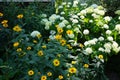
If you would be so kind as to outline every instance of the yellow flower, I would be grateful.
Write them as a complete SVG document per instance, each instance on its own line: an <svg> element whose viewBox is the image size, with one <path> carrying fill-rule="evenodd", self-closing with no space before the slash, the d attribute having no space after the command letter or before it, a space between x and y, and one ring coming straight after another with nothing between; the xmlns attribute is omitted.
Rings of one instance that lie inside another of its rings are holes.
<svg viewBox="0 0 120 80"><path fill-rule="evenodd" d="M73 61L70 63L75 64L76 64L76 61Z"/></svg>
<svg viewBox="0 0 120 80"><path fill-rule="evenodd" d="M72 46L69 44L67 44L68 49L72 49Z"/></svg>
<svg viewBox="0 0 120 80"><path fill-rule="evenodd" d="M4 14L0 12L0 17L4 16L2 15Z"/></svg>
<svg viewBox="0 0 120 80"><path fill-rule="evenodd" d="M3 24L3 28L4 26L5 28L8 27L8 24L4 23L6 24Z"/></svg>
<svg viewBox="0 0 120 80"><path fill-rule="evenodd" d="M40 51L39 50L37 54L39 55L37 56L43 56L44 55L42 50L41 50Z"/></svg>
<svg viewBox="0 0 120 80"><path fill-rule="evenodd" d="M27 50L31 50L31 46L29 46L28 45Z"/></svg>
<svg viewBox="0 0 120 80"><path fill-rule="evenodd" d="M70 67L72 68L69 68L68 72L71 73L76 73L77 71L78 70L74 67Z"/></svg>
<svg viewBox="0 0 120 80"><path fill-rule="evenodd" d="M84 67L87 68L89 67L89 64L84 64Z"/></svg>
<svg viewBox="0 0 120 80"><path fill-rule="evenodd" d="M58 77L60 80L64 78L62 77L64 76L60 75Z"/></svg>
<svg viewBox="0 0 120 80"><path fill-rule="evenodd" d="M41 78L41 80L47 80L47 76L43 75Z"/></svg>
<svg viewBox="0 0 120 80"><path fill-rule="evenodd" d="M8 20L4 20L0 23L5 24L9 23L8 22Z"/></svg>
<svg viewBox="0 0 120 80"><path fill-rule="evenodd" d="M28 73L29 77L30 76L34 75L34 71L33 70L29 70Z"/></svg>
<svg viewBox="0 0 120 80"><path fill-rule="evenodd" d="M99 59L103 59L103 55L99 55L98 57Z"/></svg>
<svg viewBox="0 0 120 80"><path fill-rule="evenodd" d="M41 38L42 36L43 35L39 34L38 33L37 38Z"/></svg>
<svg viewBox="0 0 120 80"><path fill-rule="evenodd" d="M18 47L19 46L19 42L15 42L13 45L14 47Z"/></svg>
<svg viewBox="0 0 120 80"><path fill-rule="evenodd" d="M43 45L42 48L45 49L46 47L46 45Z"/></svg>
<svg viewBox="0 0 120 80"><path fill-rule="evenodd" d="M59 34L55 36L56 41L57 40L60 40L62 37L62 35L59 35Z"/></svg>
<svg viewBox="0 0 120 80"><path fill-rule="evenodd" d="M62 33L63 31L63 29L58 27L57 29L58 33Z"/></svg>
<svg viewBox="0 0 120 80"><path fill-rule="evenodd" d="M17 32L21 32L22 30L20 26L18 25L17 25L13 27L13 30Z"/></svg>
<svg viewBox="0 0 120 80"><path fill-rule="evenodd" d="M37 40L33 40L33 43L37 43Z"/></svg>
<svg viewBox="0 0 120 80"><path fill-rule="evenodd" d="M47 72L48 77L49 76L52 76L52 73L51 72Z"/></svg>
<svg viewBox="0 0 120 80"><path fill-rule="evenodd" d="M58 59L54 59L53 62L54 67L55 66L59 66L60 65L60 61Z"/></svg>
<svg viewBox="0 0 120 80"><path fill-rule="evenodd" d="M56 28L60 27L58 26L60 25L55 25Z"/></svg>
<svg viewBox="0 0 120 80"><path fill-rule="evenodd" d="M18 47L17 52L21 52L22 50L23 49L19 48Z"/></svg>
<svg viewBox="0 0 120 80"><path fill-rule="evenodd" d="M64 46L66 44L66 40L62 39L63 40L60 40L61 45Z"/></svg>
<svg viewBox="0 0 120 80"><path fill-rule="evenodd" d="M79 46L79 47L83 48L84 46L84 45L80 43Z"/></svg>
<svg viewBox="0 0 120 80"><path fill-rule="evenodd" d="M71 30L67 30L66 32L68 35L73 34L73 31Z"/></svg>
<svg viewBox="0 0 120 80"><path fill-rule="evenodd" d="M23 14L21 14L17 15L18 20L19 19L22 19L23 18Z"/></svg>

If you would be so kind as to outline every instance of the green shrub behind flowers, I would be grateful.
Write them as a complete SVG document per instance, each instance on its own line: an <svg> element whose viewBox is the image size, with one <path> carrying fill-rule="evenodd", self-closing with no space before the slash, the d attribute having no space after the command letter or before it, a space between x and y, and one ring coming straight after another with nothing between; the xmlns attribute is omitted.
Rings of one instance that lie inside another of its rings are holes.
<svg viewBox="0 0 120 80"><path fill-rule="evenodd" d="M10 80L8 79L19 80L107 80L107 79L104 73L104 62L108 61L107 60L107 57L110 56L117 54L120 50L119 43L119 35L120 29L119 18L116 20L109 16L105 16L106 9L101 6L95 5L95 4L88 7L87 8L87 4L81 4L76 0L72 2L74 3L68 2L64 2L60 5L57 7L58 11L57 13L53 14L49 17L48 17L44 14L34 14L36 15L32 17L39 23L42 22L41 23L43 31L38 27L36 28L31 28L34 30L30 30L28 34L27 29L24 29L24 26L28 24L28 23L23 20L28 17L27 13L23 15L24 14L19 14L17 15L18 23L13 25L15 26L11 29L7 29L8 27L7 25L8 21L6 20L1 22L1 27L2 27L7 30L10 30L13 38L9 43L9 48L7 45L7 52L6 54L8 57L6 64L1 59L0 61L4 64L0 64L1 72L0 79L5 80L3 79ZM42 18L44 18L39 22L37 21ZM2 18L2 12L0 15L1 15ZM48 34L50 35L45 35Z"/></svg>

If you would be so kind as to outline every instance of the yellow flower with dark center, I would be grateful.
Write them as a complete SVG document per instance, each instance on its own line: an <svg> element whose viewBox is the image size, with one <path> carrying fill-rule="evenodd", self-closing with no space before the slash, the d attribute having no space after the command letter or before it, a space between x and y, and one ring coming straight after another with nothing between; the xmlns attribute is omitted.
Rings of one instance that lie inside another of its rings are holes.
<svg viewBox="0 0 120 80"><path fill-rule="evenodd" d="M33 40L33 43L37 43L37 40Z"/></svg>
<svg viewBox="0 0 120 80"><path fill-rule="evenodd" d="M53 62L54 67L55 66L59 66L60 65L60 61L58 59L54 59Z"/></svg>
<svg viewBox="0 0 120 80"><path fill-rule="evenodd" d="M64 46L66 44L66 40L62 39L63 40L60 40L61 45Z"/></svg>
<svg viewBox="0 0 120 80"><path fill-rule="evenodd" d="M14 47L18 47L19 46L19 42L15 42L13 45Z"/></svg>
<svg viewBox="0 0 120 80"><path fill-rule="evenodd" d="M41 38L42 36L43 35L39 34L38 33L37 38Z"/></svg>
<svg viewBox="0 0 120 80"><path fill-rule="evenodd" d="M19 19L22 19L23 18L23 14L21 14L17 15L18 20Z"/></svg>
<svg viewBox="0 0 120 80"><path fill-rule="evenodd" d="M72 68L69 68L68 72L71 73L76 73L77 71L78 70L74 67L70 67Z"/></svg>
<svg viewBox="0 0 120 80"><path fill-rule="evenodd" d="M58 27L57 30L59 34L63 32L63 29Z"/></svg>
<svg viewBox="0 0 120 80"><path fill-rule="evenodd" d="M28 45L27 50L31 50L31 46L29 46Z"/></svg>
<svg viewBox="0 0 120 80"><path fill-rule="evenodd" d="M55 37L56 40L60 40L62 37L62 35L57 34Z"/></svg>
<svg viewBox="0 0 120 80"><path fill-rule="evenodd" d="M51 72L47 72L48 77L49 76L52 76L52 73Z"/></svg>
<svg viewBox="0 0 120 80"><path fill-rule="evenodd" d="M45 49L46 49L46 45L43 45L42 48Z"/></svg>
<svg viewBox="0 0 120 80"><path fill-rule="evenodd" d="M8 26L8 24L3 24L3 27L7 28Z"/></svg>
<svg viewBox="0 0 120 80"><path fill-rule="evenodd" d="M89 67L89 64L84 64L84 67L87 68Z"/></svg>
<svg viewBox="0 0 120 80"><path fill-rule="evenodd" d="M39 50L37 54L39 55L37 56L43 56L44 55L42 50L41 50L40 51Z"/></svg>
<svg viewBox="0 0 120 80"><path fill-rule="evenodd" d="M60 80L64 78L62 77L64 76L60 75L58 77Z"/></svg>
<svg viewBox="0 0 120 80"><path fill-rule="evenodd" d="M79 47L83 48L84 46L84 45L80 43L79 46Z"/></svg>
<svg viewBox="0 0 120 80"><path fill-rule="evenodd" d="M33 70L29 70L28 73L29 77L30 76L34 75L34 71Z"/></svg>
<svg viewBox="0 0 120 80"><path fill-rule="evenodd" d="M72 46L69 44L67 44L68 49L72 49Z"/></svg>
<svg viewBox="0 0 120 80"><path fill-rule="evenodd" d="M17 25L13 27L13 30L17 32L21 32L22 30L20 26L18 25Z"/></svg>
<svg viewBox="0 0 120 80"><path fill-rule="evenodd" d="M99 55L98 57L99 59L103 59L103 55Z"/></svg>
<svg viewBox="0 0 120 80"><path fill-rule="evenodd" d="M4 14L0 12L0 17L4 16L2 15Z"/></svg>
<svg viewBox="0 0 120 80"><path fill-rule="evenodd" d="M19 48L18 47L17 52L21 52L22 50L23 49Z"/></svg>
<svg viewBox="0 0 120 80"><path fill-rule="evenodd" d="M3 24L7 24L8 22L8 20L4 20L0 23Z"/></svg>
<svg viewBox="0 0 120 80"><path fill-rule="evenodd" d="M73 34L73 31L71 30L67 30L66 32L68 35Z"/></svg>
<svg viewBox="0 0 120 80"><path fill-rule="evenodd" d="M42 77L41 75L41 80L47 80L47 76L43 75Z"/></svg>

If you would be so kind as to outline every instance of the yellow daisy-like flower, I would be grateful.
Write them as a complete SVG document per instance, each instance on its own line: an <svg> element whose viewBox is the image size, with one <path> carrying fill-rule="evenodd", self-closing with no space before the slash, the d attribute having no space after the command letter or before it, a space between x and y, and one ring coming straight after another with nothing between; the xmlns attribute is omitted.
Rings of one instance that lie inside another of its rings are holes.
<svg viewBox="0 0 120 80"><path fill-rule="evenodd" d="M64 46L66 44L66 40L62 39L63 40L60 40L61 45Z"/></svg>
<svg viewBox="0 0 120 80"><path fill-rule="evenodd" d="M47 72L48 77L49 76L52 76L52 73L51 72Z"/></svg>
<svg viewBox="0 0 120 80"><path fill-rule="evenodd" d="M38 33L37 38L41 38L42 36L43 35L39 34Z"/></svg>
<svg viewBox="0 0 120 80"><path fill-rule="evenodd" d="M17 15L18 20L19 19L22 19L23 18L23 14L21 14Z"/></svg>
<svg viewBox="0 0 120 80"><path fill-rule="evenodd" d="M27 50L31 50L31 46L29 46L28 45Z"/></svg>
<svg viewBox="0 0 120 80"><path fill-rule="evenodd" d="M73 34L73 31L71 30L67 30L66 32L68 35Z"/></svg>
<svg viewBox="0 0 120 80"><path fill-rule="evenodd" d="M63 32L63 29L58 27L57 30L59 34Z"/></svg>
<svg viewBox="0 0 120 80"><path fill-rule="evenodd" d="M68 49L72 49L72 46L69 44L67 44Z"/></svg>
<svg viewBox="0 0 120 80"><path fill-rule="evenodd" d="M29 77L30 76L34 75L34 71L33 70L29 70L28 73Z"/></svg>
<svg viewBox="0 0 120 80"><path fill-rule="evenodd" d="M83 48L84 46L84 45L80 43L79 46L79 47Z"/></svg>
<svg viewBox="0 0 120 80"><path fill-rule="evenodd" d="M47 76L43 75L42 77L41 75L41 80L47 80Z"/></svg>
<svg viewBox="0 0 120 80"><path fill-rule="evenodd" d="M0 23L3 24L7 24L8 22L8 20L4 20Z"/></svg>
<svg viewBox="0 0 120 80"><path fill-rule="evenodd" d="M4 14L0 12L0 17L4 16L2 15Z"/></svg>
<svg viewBox="0 0 120 80"><path fill-rule="evenodd" d="M55 36L56 41L57 40L60 40L62 37L62 35L59 35L59 34Z"/></svg>
<svg viewBox="0 0 120 80"><path fill-rule="evenodd" d="M39 55L37 56L43 56L44 55L42 50L41 50L40 51L39 50L37 54Z"/></svg>
<svg viewBox="0 0 120 80"><path fill-rule="evenodd" d="M37 40L33 40L33 43L37 43Z"/></svg>
<svg viewBox="0 0 120 80"><path fill-rule="evenodd" d="M19 48L15 51L20 52L23 50L20 48Z"/></svg>
<svg viewBox="0 0 120 80"><path fill-rule="evenodd" d="M76 64L76 61L73 61L70 63L75 64Z"/></svg>
<svg viewBox="0 0 120 80"><path fill-rule="evenodd" d="M84 64L84 68L88 68L89 66L89 64Z"/></svg>
<svg viewBox="0 0 120 80"><path fill-rule="evenodd" d="M62 77L64 76L60 75L58 77L60 80L64 78Z"/></svg>
<svg viewBox="0 0 120 80"><path fill-rule="evenodd" d="M74 67L70 67L72 68L69 68L68 72L71 73L76 73L77 71L78 70Z"/></svg>
<svg viewBox="0 0 120 80"><path fill-rule="evenodd" d="M46 45L43 45L42 48L45 49L46 49Z"/></svg>
<svg viewBox="0 0 120 80"><path fill-rule="evenodd" d="M18 25L17 25L13 27L13 30L17 32L21 32L22 30L20 26Z"/></svg>
<svg viewBox="0 0 120 80"><path fill-rule="evenodd" d="M19 46L19 42L15 42L13 45L14 47L18 47Z"/></svg>
<svg viewBox="0 0 120 80"><path fill-rule="evenodd" d="M53 62L54 67L55 66L59 66L60 65L60 61L58 59L54 59Z"/></svg>
<svg viewBox="0 0 120 80"><path fill-rule="evenodd" d="M7 28L8 26L8 24L3 24L3 27Z"/></svg>
<svg viewBox="0 0 120 80"><path fill-rule="evenodd" d="M99 59L103 59L103 55L99 55L98 57Z"/></svg>

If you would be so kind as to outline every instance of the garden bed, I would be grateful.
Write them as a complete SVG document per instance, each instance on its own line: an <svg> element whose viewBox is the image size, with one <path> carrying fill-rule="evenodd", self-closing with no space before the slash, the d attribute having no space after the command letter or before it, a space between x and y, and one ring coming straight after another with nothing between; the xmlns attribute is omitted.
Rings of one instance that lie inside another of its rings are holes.
<svg viewBox="0 0 120 80"><path fill-rule="evenodd" d="M107 10L103 6L95 4L91 4L84 3L82 4L76 0L71 2L56 2L56 4L51 3L25 2L14 3L12 2L8 3L4 2L0 5L1 9L0 14L0 38L1 36L0 43L0 50L0 79L3 80L40 80L38 79L45 80L109 80L119 80L120 73L119 69L120 67L119 63L120 42L120 38L118 37L120 33L120 18L118 14L115 14L115 16L109 16L108 13L106 15Z"/></svg>

